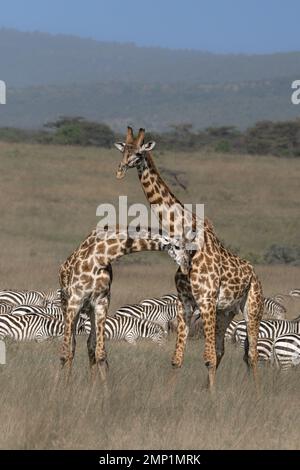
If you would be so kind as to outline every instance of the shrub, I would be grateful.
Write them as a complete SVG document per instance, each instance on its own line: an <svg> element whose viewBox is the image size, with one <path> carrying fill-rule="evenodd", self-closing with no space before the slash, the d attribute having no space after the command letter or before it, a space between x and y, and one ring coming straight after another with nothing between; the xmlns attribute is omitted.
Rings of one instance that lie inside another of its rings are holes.
<svg viewBox="0 0 300 470"><path fill-rule="evenodd" d="M273 244L266 252L264 256L264 260L266 264L283 264L300 265L300 247L292 247L280 245Z"/></svg>

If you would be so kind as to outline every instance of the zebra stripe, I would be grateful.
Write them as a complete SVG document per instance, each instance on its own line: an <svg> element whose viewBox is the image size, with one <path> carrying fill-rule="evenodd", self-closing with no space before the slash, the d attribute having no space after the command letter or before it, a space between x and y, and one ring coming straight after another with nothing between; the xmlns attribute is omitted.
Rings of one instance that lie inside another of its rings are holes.
<svg viewBox="0 0 300 470"><path fill-rule="evenodd" d="M300 289L294 289L290 291L289 294L290 296L299 297L300 297Z"/></svg>
<svg viewBox="0 0 300 470"><path fill-rule="evenodd" d="M105 322L105 338L108 340L123 340L131 344L136 344L136 341L141 338L149 338L154 342L161 343L163 342L165 335L163 328L159 324L151 322L147 320L138 318L131 316L120 316L116 317L108 317ZM86 320L83 327L81 329L85 334L89 334L91 329L90 320Z"/></svg>
<svg viewBox="0 0 300 470"><path fill-rule="evenodd" d="M232 340L233 336L235 332L235 330L239 322L238 320L232 320L228 326L226 330L224 338L226 339L224 340Z"/></svg>
<svg viewBox="0 0 300 470"><path fill-rule="evenodd" d="M264 308L265 312L269 314L272 317L276 319L284 319L286 315L287 310L286 309L282 304L273 298L265 297L264 300Z"/></svg>
<svg viewBox="0 0 300 470"><path fill-rule="evenodd" d="M300 320L298 316L295 320L261 320L259 328L259 338L268 338L273 340L282 335L291 333L300 334ZM233 337L234 341L244 343L247 336L247 329L246 322L243 320L237 323Z"/></svg>
<svg viewBox="0 0 300 470"><path fill-rule="evenodd" d="M140 319L132 317L127 317L121 316L117 318L107 318L105 325L105 337L108 339L122 339L132 344L135 344L136 340L140 338L150 338L152 341L160 343L163 341L165 335L163 328L159 324L153 323L149 321L144 319Z"/></svg>
<svg viewBox="0 0 300 470"><path fill-rule="evenodd" d="M178 296L175 294L167 294L163 296L160 298L164 301L169 302L173 302L173 303L177 302L177 300Z"/></svg>
<svg viewBox="0 0 300 470"><path fill-rule="evenodd" d="M154 298L156 297L144 299L143 301L138 304L141 305L145 305L153 307L163 307L167 305L174 304L176 304L177 300L177 296L174 295L173 297L173 294L171 299L171 295L166 295L166 296L159 298ZM175 299L172 298L175 297Z"/></svg>
<svg viewBox="0 0 300 470"><path fill-rule="evenodd" d="M283 335L277 338L274 343L273 348L274 362L277 367L286 370L289 368L300 364L300 334L286 334L288 335Z"/></svg>
<svg viewBox="0 0 300 470"><path fill-rule="evenodd" d="M61 289L54 289L56 290L51 289L53 290L42 291L38 291L42 296L44 298L46 306L47 305L56 304L60 304L61 298Z"/></svg>
<svg viewBox="0 0 300 470"><path fill-rule="evenodd" d="M122 307L115 313L114 317L126 316L127 317L135 317L139 319L145 319L149 321L154 322L160 325L164 330L167 334L168 328L168 322L176 318L177 312L177 308L176 304L171 303L161 306L158 305L154 306L141 304L135 305L129 305Z"/></svg>
<svg viewBox="0 0 300 470"><path fill-rule="evenodd" d="M14 305L8 302L3 301L3 302L0 303L0 315L10 313L11 311L14 307Z"/></svg>
<svg viewBox="0 0 300 470"><path fill-rule="evenodd" d="M42 295L39 291L19 291L7 290L5 291L0 291L0 302L9 302L15 305L24 305L22 304L32 305L45 306L45 301Z"/></svg>
<svg viewBox="0 0 300 470"><path fill-rule="evenodd" d="M265 338L258 338L257 344L258 360L261 361L272 361L273 357L273 342L271 339Z"/></svg>
<svg viewBox="0 0 300 470"><path fill-rule="evenodd" d="M45 307L41 307L33 305L21 305L14 308L13 309L10 313L13 315L25 315L30 313L38 315L48 315L52 317L54 317L62 321L63 321L63 313L61 307L57 305L51 304L50 304Z"/></svg>
<svg viewBox="0 0 300 470"><path fill-rule="evenodd" d="M13 290L6 290L0 291L0 302L4 301L9 302L16 305L26 304L27 305L34 305L43 306L54 303L59 303L61 296L61 289L57 289L53 290L42 291L36 290L28 290L30 291L20 290L17 291Z"/></svg>
<svg viewBox="0 0 300 470"><path fill-rule="evenodd" d="M272 317L277 319L281 319L285 318L286 309L278 300L268 297L264 297L264 308L267 313ZM143 305L158 306L163 306L167 303L172 303L176 304L178 297L176 294L168 294L158 298L151 298L145 299L139 304Z"/></svg>
<svg viewBox="0 0 300 470"><path fill-rule="evenodd" d="M64 323L51 316L31 314L17 315L1 315L0 320L0 340L9 337L17 341L28 341L30 340L43 341L56 336L62 336L64 331Z"/></svg>
<svg viewBox="0 0 300 470"><path fill-rule="evenodd" d="M273 360L273 341L272 339L264 338L258 338L257 343L257 347L258 357L259 361L268 361L272 362ZM245 344L246 343L243 342L239 343L239 347L244 350Z"/></svg>
<svg viewBox="0 0 300 470"><path fill-rule="evenodd" d="M273 296L274 300L282 304L284 304L287 298L287 295L283 294L275 294L277 295Z"/></svg>
<svg viewBox="0 0 300 470"><path fill-rule="evenodd" d="M35 340L39 342L55 337L62 336L64 332L64 325L63 318L58 318L54 316L44 314L36 312L34 313L27 313L23 312L22 314L18 314L0 315L0 340L9 337L17 341L24 341ZM88 330L83 319L79 318L76 326L75 335L87 334Z"/></svg>

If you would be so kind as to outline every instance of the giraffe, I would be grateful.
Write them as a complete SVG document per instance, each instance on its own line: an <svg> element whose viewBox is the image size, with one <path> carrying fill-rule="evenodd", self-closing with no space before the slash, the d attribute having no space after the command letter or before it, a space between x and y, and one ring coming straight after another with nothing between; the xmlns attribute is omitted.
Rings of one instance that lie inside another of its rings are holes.
<svg viewBox="0 0 300 470"><path fill-rule="evenodd" d="M216 370L219 365L224 354L224 337L227 326L235 315L241 310L247 322L248 341L246 343L244 359L248 367L252 368L255 381L257 384L257 343L259 323L263 313L263 297L261 283L251 264L247 261L235 255L225 248L219 240L210 221L205 217L203 224L203 235L197 247L189 252L190 258L190 264L187 275L179 268L175 277L176 286L178 293L177 334L175 350L171 364L176 368L182 367L191 313L196 304L201 314L205 339L204 361L208 371L208 386L212 391L215 382ZM135 167L145 195L151 206L155 208L157 217L161 217L160 207L166 206L171 208L182 204L174 195L161 177L154 163L151 153L156 143L152 141L144 143L145 130L141 128L138 135L134 137L132 128L128 127L125 142L117 142L114 146L123 154L116 175L119 180L124 177L127 169ZM192 222L194 227L196 220L196 215L192 213Z"/></svg>
<svg viewBox="0 0 300 470"><path fill-rule="evenodd" d="M61 299L65 325L61 359L62 368L66 365L69 377L76 347L75 328L82 309L89 312L91 323L91 331L87 343L90 366L93 378L98 367L101 377L105 378L108 365L104 341L104 327L109 305L112 279L112 272L111 263L123 256L131 253L145 251L165 251L185 270L186 259L185 254L175 240L171 240L160 233L154 235L148 230L140 231L136 237L129 235L128 231L125 233L117 228L113 233L103 230L93 230L61 266L59 274L61 290Z"/></svg>

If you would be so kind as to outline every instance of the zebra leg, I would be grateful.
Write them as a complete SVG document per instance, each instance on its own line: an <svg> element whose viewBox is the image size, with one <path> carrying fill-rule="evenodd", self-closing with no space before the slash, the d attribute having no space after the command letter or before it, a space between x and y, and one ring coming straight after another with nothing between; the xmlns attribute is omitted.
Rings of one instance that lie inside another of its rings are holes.
<svg viewBox="0 0 300 470"><path fill-rule="evenodd" d="M245 307L246 310L247 336L245 343L245 354L244 359L248 367L252 369L255 382L258 385L257 368L258 359L257 344L260 321L263 314L263 298L262 287L260 282L255 274L253 274L251 281L246 304Z"/></svg>

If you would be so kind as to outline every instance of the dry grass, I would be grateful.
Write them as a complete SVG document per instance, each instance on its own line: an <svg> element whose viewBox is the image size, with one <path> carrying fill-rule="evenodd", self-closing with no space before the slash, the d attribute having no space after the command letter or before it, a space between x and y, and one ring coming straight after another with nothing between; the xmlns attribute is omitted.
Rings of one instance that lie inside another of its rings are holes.
<svg viewBox="0 0 300 470"><path fill-rule="evenodd" d="M202 343L189 341L183 370L172 372L169 361L173 349L174 337L162 349L149 344L141 344L134 348L129 345L113 343L109 345L110 370L108 396L104 395L103 385L99 383L90 398L90 385L87 373L87 357L83 338L80 338L72 381L68 388L61 385L53 394L53 385L57 367L58 343L21 345L11 344L8 350L8 363L1 371L1 396L0 447L12 449L54 449L83 449L87 448L110 449L152 448L159 449L234 449L249 448L254 449L299 448L299 421L300 417L299 370L278 374L266 366L260 370L261 380L261 397L257 397L251 380L242 361L242 352L231 345L227 345L227 353L219 369L216 395L213 400L204 388L206 373L201 357ZM177 374L177 382L171 387L172 373ZM87 408L88 399L91 405Z"/></svg>
<svg viewBox="0 0 300 470"><path fill-rule="evenodd" d="M299 448L299 369L280 375L267 367L261 369L261 397L257 399L243 363L241 351L230 345L218 372L216 397L213 401L204 389L206 374L202 359L202 341L189 341L183 370L177 372L177 382L173 389L170 385L170 360L174 344L172 336L164 347L160 348L153 344L141 343L135 348L125 344L111 343L109 347L110 372L108 397L104 397L103 385L99 384L90 398L85 341L79 338L72 383L69 388L53 390L54 379L58 366L59 341L41 344L7 344L7 365L0 368L1 399L0 428L0 448L122 448L209 448ZM116 202L119 194L130 194L129 201L145 201L134 171L121 184L114 180L114 174L119 157L114 151L31 145L15 145L0 143L1 217L1 251L0 282L2 287L43 288L56 286L58 266L96 223L95 210L100 202ZM300 222L298 210L300 161L278 159L271 157L248 157L166 153L159 156L159 165L184 171L188 182L188 194L176 187L177 195L187 202L207 202L206 212L213 220L223 240L246 251L259 253L273 243L293 244L298 241ZM166 256L153 254L131 256L115 265L111 311L124 303L137 301L144 297L174 292L173 278L176 267ZM300 268L257 266L266 294L285 292L300 285ZM298 313L300 305L295 302L289 306L291 316ZM92 399L87 410L88 398Z"/></svg>

